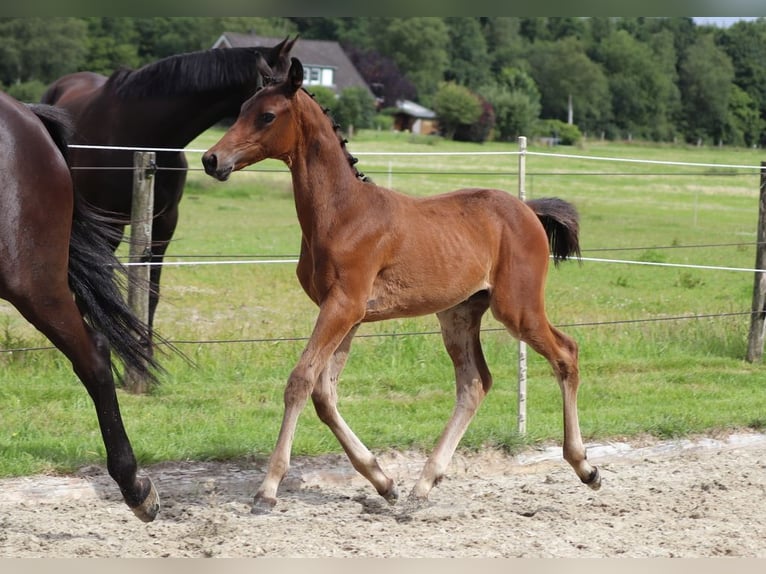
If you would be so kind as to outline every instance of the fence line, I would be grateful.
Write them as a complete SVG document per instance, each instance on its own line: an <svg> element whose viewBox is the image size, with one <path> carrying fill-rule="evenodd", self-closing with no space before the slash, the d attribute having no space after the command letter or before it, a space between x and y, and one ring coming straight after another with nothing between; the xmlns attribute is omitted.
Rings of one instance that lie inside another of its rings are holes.
<svg viewBox="0 0 766 574"><path fill-rule="evenodd" d="M522 136L519 140L519 151L445 152L357 152L357 156L421 157L430 156L497 156L518 157L518 186L520 199L525 200L526 156L535 156L592 161L703 168L721 168L743 170L757 170L761 174L764 168L763 164L756 166L736 164L719 164L595 156L572 154L528 151L526 147L526 138ZM299 261L294 258L281 258L279 259L257 259L210 261L183 261L156 263L142 262L138 263L128 262L126 266L139 265L147 268L152 265L174 266L268 264L295 264ZM729 267L625 260L582 257L583 261L614 264L623 264L742 272L763 273L765 269L748 269ZM519 348L519 393L518 431L524 435L526 424L526 346L520 341ZM202 153L207 150L184 148L167 148L115 146L70 145L74 148L107 149L140 152L179 152ZM307 340L302 338L251 340L238 340L241 342ZM706 315L712 317L739 315L755 315L753 310L740 313L728 313L721 315ZM629 323L637 320L595 323L591 325ZM362 336L404 336L408 334L359 335ZM674 320L685 318L701 318L698 315L674 318ZM645 321L671 320L668 318L645 319ZM179 344L192 343L186 341L176 341L171 344ZM0 350L0 353L14 352L12 350ZM490 175L511 175L493 173ZM437 334L428 332L419 334ZM203 344L201 340L194 344ZM481 332L498 329L488 329Z"/></svg>
<svg viewBox="0 0 766 574"><path fill-rule="evenodd" d="M649 160L634 158L617 158L602 156L593 156L545 152L538 152L526 150L524 152L518 151L489 151L467 152L388 152L378 151L354 152L354 156L401 156L405 157L412 156L518 156L524 153L529 156L555 157L565 159L574 159L598 161L631 163L650 164L672 166L741 169L752 169L760 171L762 166L754 166L742 164L721 164L671 161L665 160ZM76 144L70 144L68 147L82 149L97 149L127 151L143 151L205 153L208 149L182 148L140 147L128 146L107 146Z"/></svg>

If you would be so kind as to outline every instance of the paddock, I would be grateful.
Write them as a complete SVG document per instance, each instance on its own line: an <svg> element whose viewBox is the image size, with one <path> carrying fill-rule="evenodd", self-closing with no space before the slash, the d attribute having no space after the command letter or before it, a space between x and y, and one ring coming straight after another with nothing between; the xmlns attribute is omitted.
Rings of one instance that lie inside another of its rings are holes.
<svg viewBox="0 0 766 574"><path fill-rule="evenodd" d="M679 441L641 441L588 444L590 456L603 469L604 487L595 493L571 481L571 469L561 460L558 447L528 450L512 457L498 451L456 455L443 482L431 494L431 505L404 520L376 494L341 455L296 458L283 486L279 509L269 516L251 515L252 490L265 472L266 458L219 463L189 462L157 465L147 468L163 496L163 510L155 523L141 524L125 512L103 469L90 466L71 476L38 476L0 480L0 555L8 557L249 557L464 558L766 557L763 541L766 536L766 435L744 432L715 437L697 437ZM423 453L390 451L379 458L404 487L413 484L425 458Z"/></svg>
<svg viewBox="0 0 766 574"><path fill-rule="evenodd" d="M157 521L147 526L137 522L110 489L105 469L94 465L69 476L45 475L0 480L0 556L185 557L332 557L650 557L764 556L764 473L766 454L763 436L751 433L671 443L648 441L589 446L589 456L603 468L604 487L596 494L573 481L554 441L549 450L525 450L514 458L490 449L474 455L459 450L442 483L433 492L433 505L404 522L354 473L344 456L296 457L283 489L284 508L267 518L249 515L250 500L263 475L275 429L264 430L266 447L246 445L257 457L222 463L200 462L141 464L160 490L163 506ZM294 285L292 264L227 266L223 288L208 284L200 266L174 267L167 292L171 300L161 319L174 341L185 340L184 349L245 349L235 363L278 369L275 386L281 390L288 363L276 350L301 346L302 342L281 340L306 336L314 311L310 304L292 308L286 320L270 302L293 295L271 276L278 272ZM586 275L610 286L613 314L596 315L559 303L558 322L576 323L581 337L612 327L589 327L596 320L625 319L631 333L634 319L658 319L704 312L735 312L738 326L747 323L752 273L727 273L727 277L747 277L722 289L714 281L715 273L680 275L675 291L695 293L716 289L729 296L723 305L661 307L640 302L640 310L627 307L646 287L650 267L587 263L587 267L572 265L551 274L551 294L559 301L571 301L572 291L559 293L557 274ZM229 241L240 233L233 215L252 207L248 215L274 216L257 203L285 191L276 186L266 194L244 197L205 187L194 189L187 199L188 225L177 246L178 253L191 253L190 240L201 234L207 242L205 253L232 253ZM589 221L588 234L614 235L601 214L589 215L607 200L614 205L620 198L606 196L596 176L536 173L528 189L533 196L544 189L574 197ZM746 195L742 204L715 211L717 219L741 213L731 237L753 245L757 186L749 184L746 193L729 188L732 177L715 172L705 179L719 181L728 197ZM142 422L150 414L143 404L155 398L123 397L142 452L155 452L168 443L166 428ZM591 356L585 394L590 392L588 422L603 411L603 392L616 382L607 362ZM486 420L498 419L503 429L513 429L514 380L507 372L485 405ZM381 461L405 489L412 487L425 456L417 452L382 452ZM706 192L689 188L683 243L705 243L710 231L696 221L706 211ZM243 390L253 371L226 375L225 394L280 404L279 396L263 392L264 380ZM678 186L675 179L656 187L659 176L647 175L637 187L660 209L651 219L666 222L671 204L661 195ZM747 268L753 261L749 246L704 248L706 262ZM738 335L734 344L719 352L737 367L724 372L727 381L739 381L750 372L734 359L745 352ZM223 221L211 220L215 232L200 232L199 222L211 214L196 215L198 205L214 204ZM273 239L280 228L268 233L250 222L253 239L273 243L271 254L293 254ZM684 405L669 402L662 424L685 424ZM32 370L38 353L8 352L6 361ZM164 398L185 393L189 380L164 380ZM533 436L546 414L532 404L529 429ZM658 341L692 345L669 328ZM51 404L63 403L69 422L78 403L57 398ZM596 189L572 190L572 181L586 178ZM246 296L234 291L239 273L246 275ZM429 340L428 335L385 338L391 342ZM547 373L533 373L532 380L551 386ZM685 382L679 373L661 372L662 379ZM634 176L610 175L611 186ZM230 338L233 319L238 342L214 342ZM632 344L619 361L635 360ZM356 396L340 401L351 413ZM87 440L87 427L77 426L77 436ZM382 169L364 171L385 181ZM203 364L200 379L207 382L209 365ZM208 418L221 408L207 402ZM397 332L430 330L406 325ZM544 388L532 387L530 397L539 397ZM17 335L15 324L9 318L5 328ZM175 408L173 417L196 414ZM613 275L598 276L599 270L615 268ZM637 392L657 392L649 385L638 387ZM228 354L213 366L233 362ZM440 384L450 393L448 374ZM90 439L78 448L93 450ZM631 222L640 215L631 205ZM204 307L204 296L216 304ZM66 379L52 386L66 388ZM269 199L268 207L284 200Z"/></svg>

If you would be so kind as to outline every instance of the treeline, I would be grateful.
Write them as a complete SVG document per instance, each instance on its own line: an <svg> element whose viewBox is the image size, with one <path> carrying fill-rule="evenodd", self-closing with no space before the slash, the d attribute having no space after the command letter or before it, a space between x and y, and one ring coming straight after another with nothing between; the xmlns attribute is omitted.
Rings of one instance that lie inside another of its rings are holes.
<svg viewBox="0 0 766 574"><path fill-rule="evenodd" d="M574 141L583 133L592 138L630 139L752 146L766 144L766 19L739 22L728 28L696 25L691 18L534 17L292 18L215 17L195 18L74 17L70 18L0 18L0 85L17 98L34 101L50 81L71 71L86 70L109 74L121 66L135 67L175 53L209 48L222 33L256 31L259 35L281 37L298 33L304 38L339 40L385 108L401 98L412 99L436 110L445 136L482 141L488 137L509 141L520 135L544 134ZM370 110L361 110L352 119L358 128L371 121Z"/></svg>

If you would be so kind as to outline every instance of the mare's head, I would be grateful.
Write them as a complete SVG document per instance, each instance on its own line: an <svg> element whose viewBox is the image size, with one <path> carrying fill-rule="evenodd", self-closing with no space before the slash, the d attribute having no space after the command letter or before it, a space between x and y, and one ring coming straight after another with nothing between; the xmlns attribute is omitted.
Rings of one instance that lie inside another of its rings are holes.
<svg viewBox="0 0 766 574"><path fill-rule="evenodd" d="M303 81L303 67L299 60L292 58L289 70L284 78L276 77L264 59L259 58L259 67L262 75L266 78L273 77L272 83L259 90L242 105L238 118L220 140L203 155L202 160L206 173L222 181L226 180L231 173L268 158L280 159L289 164L289 154L294 148L298 134L299 127L295 119L297 107L304 105L316 105L308 95L304 98L299 97Z"/></svg>

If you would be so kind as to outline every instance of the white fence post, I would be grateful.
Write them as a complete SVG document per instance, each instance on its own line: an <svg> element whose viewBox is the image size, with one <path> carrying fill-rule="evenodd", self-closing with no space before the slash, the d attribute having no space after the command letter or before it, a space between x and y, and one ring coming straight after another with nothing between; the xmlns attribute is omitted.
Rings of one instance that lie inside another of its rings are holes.
<svg viewBox="0 0 766 574"><path fill-rule="evenodd" d="M526 343L519 341L518 346L518 433L522 436L526 435L527 409L527 350ZM525 164L527 144L527 138L521 135L518 139L520 151L518 169L519 173L518 178L518 195L520 200L525 201L526 197L525 186L525 174L526 168Z"/></svg>

